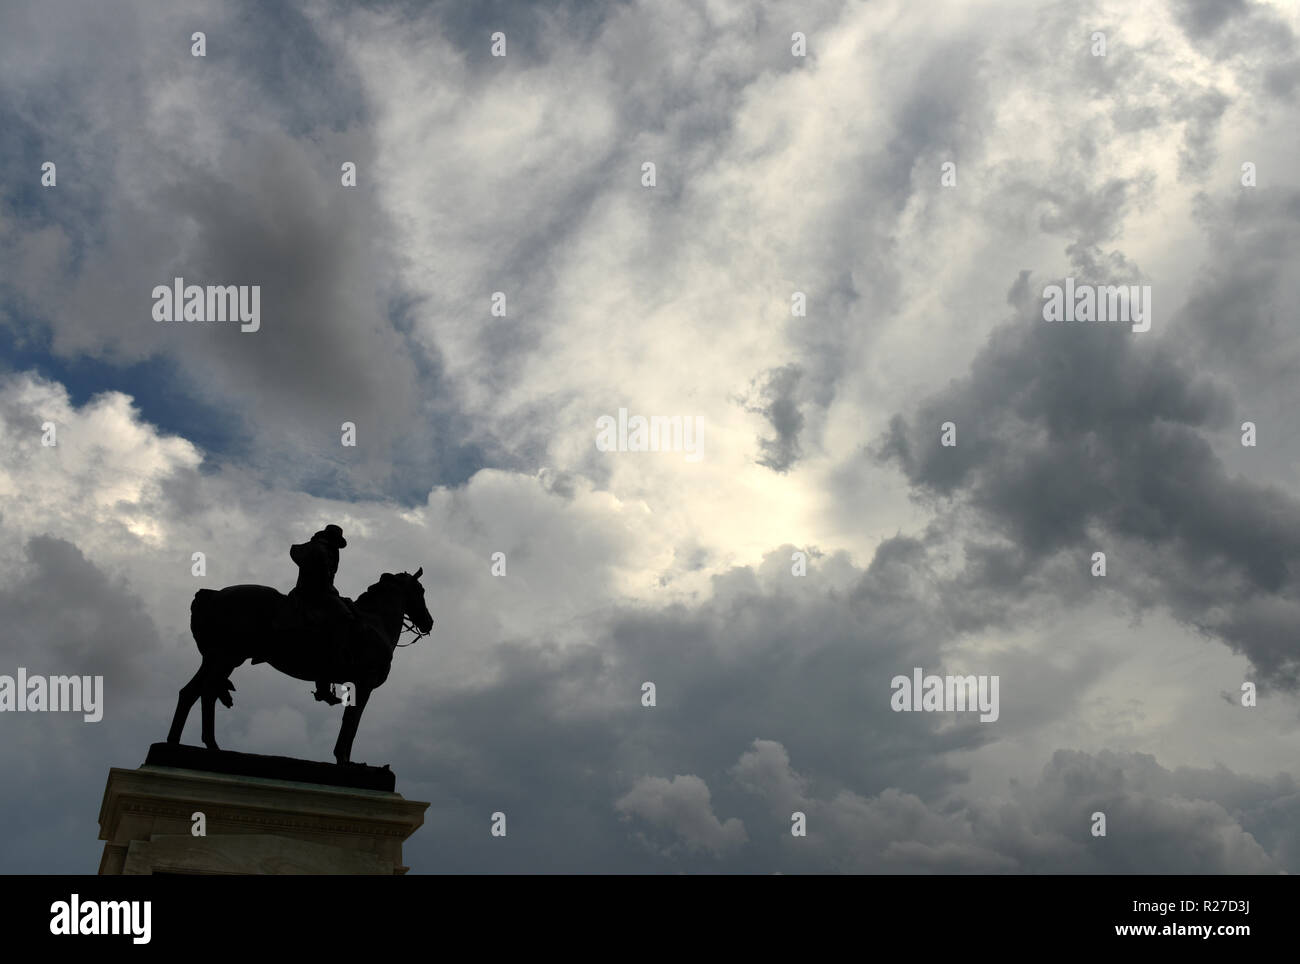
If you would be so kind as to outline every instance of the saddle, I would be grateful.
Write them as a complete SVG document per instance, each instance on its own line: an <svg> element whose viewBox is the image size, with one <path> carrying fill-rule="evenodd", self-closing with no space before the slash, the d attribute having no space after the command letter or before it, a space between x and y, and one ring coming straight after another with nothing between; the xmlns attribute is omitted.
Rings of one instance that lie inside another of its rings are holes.
<svg viewBox="0 0 1300 964"><path fill-rule="evenodd" d="M359 663L365 660L369 648L366 644L372 642L373 628L365 619L352 618L347 607L331 600L322 605L308 601L291 592L286 598L278 615L272 621L271 630L285 647L300 648L318 657L323 666L339 667L333 675L351 678ZM252 660L256 663L267 661L265 657Z"/></svg>

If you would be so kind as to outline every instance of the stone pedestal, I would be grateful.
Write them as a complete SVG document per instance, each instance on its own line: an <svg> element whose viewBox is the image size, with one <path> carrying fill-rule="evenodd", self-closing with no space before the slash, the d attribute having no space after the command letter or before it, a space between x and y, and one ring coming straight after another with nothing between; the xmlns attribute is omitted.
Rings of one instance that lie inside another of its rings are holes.
<svg viewBox="0 0 1300 964"><path fill-rule="evenodd" d="M428 803L407 800L395 792L147 763L137 769L111 768L99 816L100 838L106 841L99 871L100 875L169 873L210 874L405 874L401 845L422 823ZM206 836L193 836L194 813L204 814ZM249 754L227 754L217 769L241 769L229 760Z"/></svg>

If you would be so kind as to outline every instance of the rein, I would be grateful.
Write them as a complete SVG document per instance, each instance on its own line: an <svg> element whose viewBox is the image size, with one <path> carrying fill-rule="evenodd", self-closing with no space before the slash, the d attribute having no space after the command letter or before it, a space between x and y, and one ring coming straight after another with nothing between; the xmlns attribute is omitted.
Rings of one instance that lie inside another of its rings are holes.
<svg viewBox="0 0 1300 964"><path fill-rule="evenodd" d="M415 637L406 643L398 642L395 644L397 648L403 648L413 645L421 639L430 634L419 631L407 615L403 614L403 625L402 629L399 633L399 641L401 632L409 631L415 633Z"/></svg>

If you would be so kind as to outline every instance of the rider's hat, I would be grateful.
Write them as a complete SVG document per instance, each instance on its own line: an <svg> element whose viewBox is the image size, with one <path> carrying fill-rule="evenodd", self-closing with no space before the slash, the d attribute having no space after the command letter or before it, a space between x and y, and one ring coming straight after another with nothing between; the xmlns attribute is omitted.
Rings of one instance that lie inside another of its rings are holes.
<svg viewBox="0 0 1300 964"><path fill-rule="evenodd" d="M331 524L313 535L312 539L322 538L337 549L346 548L347 543L343 536L341 528L337 525Z"/></svg>

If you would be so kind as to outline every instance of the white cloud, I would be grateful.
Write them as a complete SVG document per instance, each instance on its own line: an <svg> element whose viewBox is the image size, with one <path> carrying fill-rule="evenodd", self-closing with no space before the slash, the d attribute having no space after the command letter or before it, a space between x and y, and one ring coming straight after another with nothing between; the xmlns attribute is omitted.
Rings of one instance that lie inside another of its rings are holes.
<svg viewBox="0 0 1300 964"><path fill-rule="evenodd" d="M735 817L720 821L713 811L710 792L706 783L695 775L676 775L671 780L660 777L644 777L636 782L632 789L615 803L615 809L623 814L638 817L656 827L674 834L688 850L701 849L720 856L740 847L748 840L743 823Z"/></svg>

